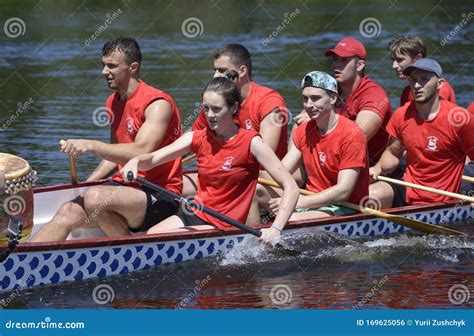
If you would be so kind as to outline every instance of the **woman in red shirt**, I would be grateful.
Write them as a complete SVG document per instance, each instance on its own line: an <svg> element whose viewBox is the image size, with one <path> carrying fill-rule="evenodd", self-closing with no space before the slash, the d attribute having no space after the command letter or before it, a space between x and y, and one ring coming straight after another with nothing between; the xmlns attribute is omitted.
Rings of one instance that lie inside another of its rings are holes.
<svg viewBox="0 0 474 336"><path fill-rule="evenodd" d="M121 171L125 177L130 170L136 176L138 170L148 170L154 167L182 156L192 151L197 154L198 176L198 189L195 200L199 203L235 220L245 223L256 187L260 164L284 189L278 213L272 226L262 230L261 240L275 243L292 213L298 197L297 185L270 147L264 143L257 132L240 128L234 122L233 115L239 111L241 98L238 88L232 81L224 77L211 79L205 88L202 97L206 120L209 127L201 130L186 133L173 143L152 153L139 156L129 161ZM181 207L177 214L168 218L152 227L147 233L153 233L194 229L227 228L229 225L198 210Z"/></svg>

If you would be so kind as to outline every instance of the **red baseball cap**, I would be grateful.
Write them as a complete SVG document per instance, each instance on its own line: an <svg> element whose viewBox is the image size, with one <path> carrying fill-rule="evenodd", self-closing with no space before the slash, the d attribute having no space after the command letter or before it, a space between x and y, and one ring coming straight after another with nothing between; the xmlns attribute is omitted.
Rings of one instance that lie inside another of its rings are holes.
<svg viewBox="0 0 474 336"><path fill-rule="evenodd" d="M351 37L347 37L338 42L334 48L326 51L323 55L328 56L336 55L340 57L345 57L343 58L355 56L363 60L366 60L366 50L364 46L360 41L356 39Z"/></svg>

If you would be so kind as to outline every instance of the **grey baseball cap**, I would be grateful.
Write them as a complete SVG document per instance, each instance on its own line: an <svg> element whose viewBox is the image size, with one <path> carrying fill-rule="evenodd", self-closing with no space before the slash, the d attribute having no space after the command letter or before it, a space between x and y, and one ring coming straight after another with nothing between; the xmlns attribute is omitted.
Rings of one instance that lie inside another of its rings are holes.
<svg viewBox="0 0 474 336"><path fill-rule="evenodd" d="M304 89L306 87L315 87L327 90L338 93L337 83L335 79L327 73L319 71L312 71L305 75L302 81L301 85L301 89Z"/></svg>
<svg viewBox="0 0 474 336"><path fill-rule="evenodd" d="M427 58L419 58L415 63L403 70L403 74L406 76L410 76L412 72L416 69L419 69L427 71L432 72L438 77L441 78L442 76L442 69L438 62L433 59Z"/></svg>

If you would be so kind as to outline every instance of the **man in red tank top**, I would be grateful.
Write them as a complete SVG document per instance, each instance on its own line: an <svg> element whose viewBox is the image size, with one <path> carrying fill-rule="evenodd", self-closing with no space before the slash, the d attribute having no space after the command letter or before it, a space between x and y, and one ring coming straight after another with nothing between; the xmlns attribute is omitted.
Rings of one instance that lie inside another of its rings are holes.
<svg viewBox="0 0 474 336"><path fill-rule="evenodd" d="M217 51L214 55L214 77L223 77L226 72L232 70L238 73L237 85L243 100L239 113L235 116L235 123L244 129L257 131L261 136L265 143L269 145L281 160L287 152L287 145L289 112L282 96L276 91L270 88L255 83L252 79L252 64L250 52L243 45L232 43L224 46ZM187 196L194 195L197 189L196 180L196 174L187 174L184 179L183 195ZM200 130L206 128L207 124L204 112L201 110L198 116L192 127L193 131Z"/></svg>
<svg viewBox="0 0 474 336"><path fill-rule="evenodd" d="M370 174L375 180L382 173L389 173L397 167L400 158L406 149L407 169L403 177L404 181L438 189L453 192L459 192L464 165L467 155L474 157L474 138L471 133L474 128L474 114L446 100L440 100L439 91L444 82L441 67L436 61L426 58L421 58L402 72L407 78L415 100L406 104L395 111L387 127L389 133L391 137L389 145L376 165L370 168ZM370 194L372 198L378 199L384 208L402 206L408 204L427 204L437 202L446 202L455 201L448 197L416 189L400 187L383 182L378 182L370 185Z"/></svg>
<svg viewBox="0 0 474 336"><path fill-rule="evenodd" d="M110 143L83 139L69 139L62 145L61 150L75 157L87 152L95 154L103 160L87 179L88 182L97 181L110 175L128 161L137 155L152 152L171 143L181 135L179 111L172 97L166 93L150 86L140 79L139 74L142 56L138 43L132 38L120 37L106 42L102 51L103 74L107 82L108 87L116 92L109 97L104 110L112 126ZM72 230L83 227L98 227L109 236L118 236L127 235L134 231L144 231L176 212L178 208L174 200L143 187L129 186L118 172L111 182L104 185L93 187L74 200L63 204L50 222L43 226L41 230L33 237L32 241L50 241L65 240ZM177 193L182 192L181 160L177 159L145 172L140 172L140 175Z"/></svg>
<svg viewBox="0 0 474 336"><path fill-rule="evenodd" d="M415 63L418 59L427 57L427 49L420 37L407 35L405 36L401 36L396 38L390 42L388 47L392 61L392 67L400 79L405 80L408 78L402 73L407 67ZM439 94L440 98L456 104L455 93L448 81L444 79L444 84L440 87ZM400 99L400 106L402 106L408 102L415 100L408 84L402 91Z"/></svg>

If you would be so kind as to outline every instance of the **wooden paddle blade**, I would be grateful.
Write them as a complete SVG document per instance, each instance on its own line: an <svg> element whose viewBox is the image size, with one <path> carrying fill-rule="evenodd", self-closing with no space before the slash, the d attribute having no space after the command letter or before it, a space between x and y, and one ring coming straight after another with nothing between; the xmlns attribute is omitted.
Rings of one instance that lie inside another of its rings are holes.
<svg viewBox="0 0 474 336"><path fill-rule="evenodd" d="M340 204L345 207L349 208L356 211L359 211L367 215L371 215L389 220L395 223L423 232L428 233L432 233L444 235L466 235L459 231L452 229L416 220L401 216L387 213L374 209L361 207L355 204L347 202L341 202Z"/></svg>

